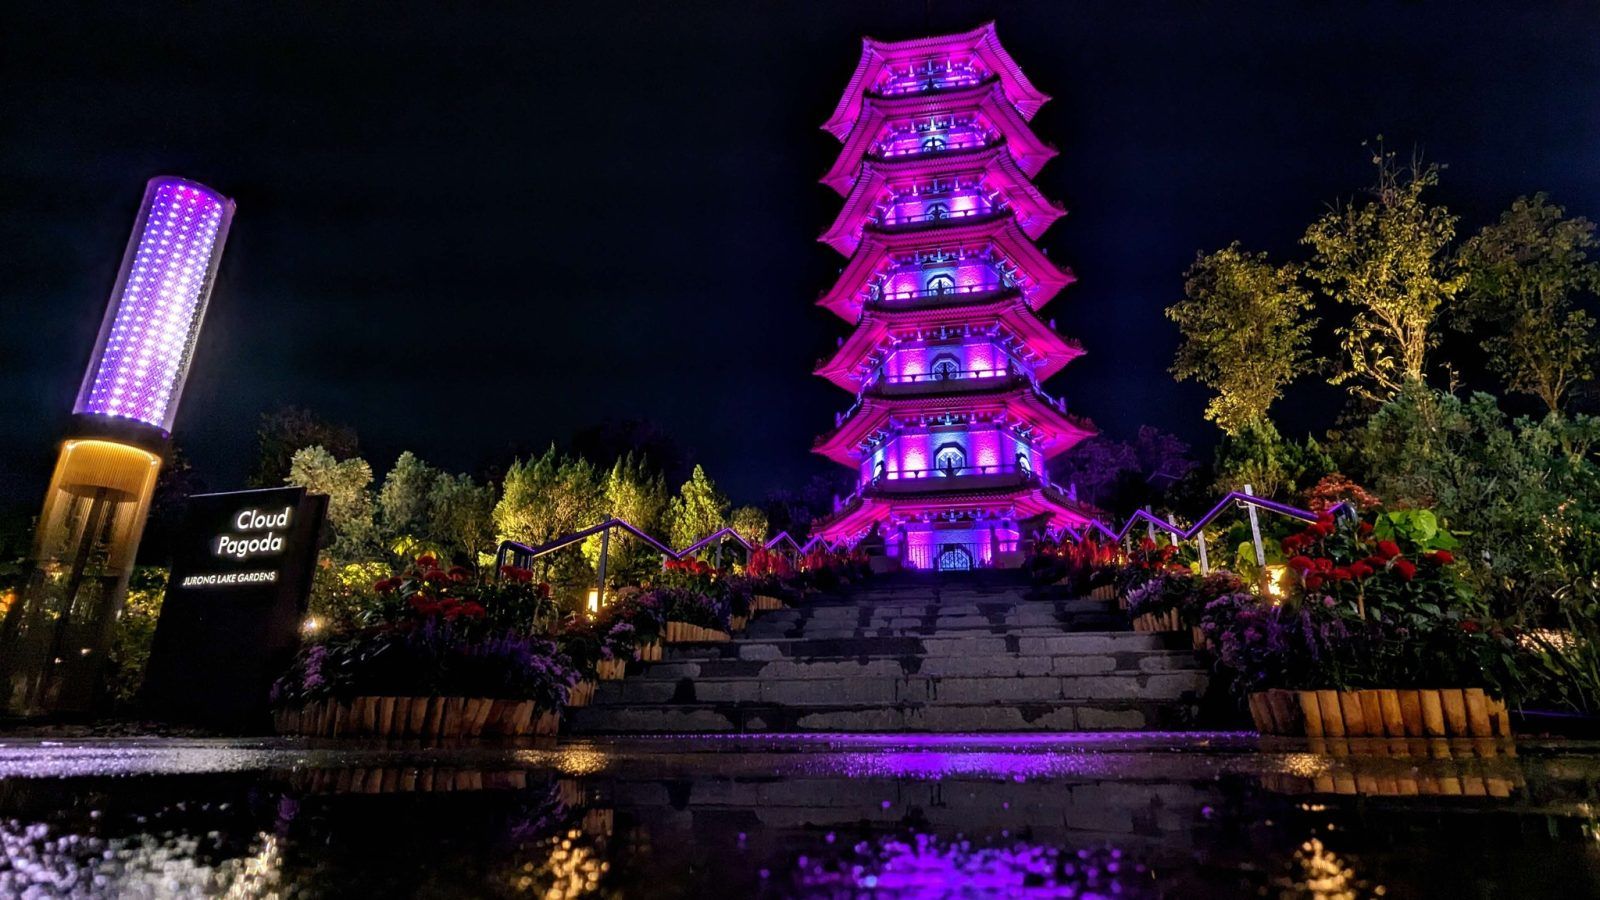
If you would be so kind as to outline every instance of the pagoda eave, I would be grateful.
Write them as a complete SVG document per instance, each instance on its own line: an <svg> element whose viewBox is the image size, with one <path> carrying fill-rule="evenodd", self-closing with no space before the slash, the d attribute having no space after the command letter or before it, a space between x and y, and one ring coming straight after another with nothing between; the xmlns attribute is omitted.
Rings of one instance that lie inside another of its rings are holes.
<svg viewBox="0 0 1600 900"><path fill-rule="evenodd" d="M831 431L814 441L813 451L843 465L855 465L862 443L889 425L892 418L914 416L935 417L948 414L960 414L1025 426L1041 436L1039 444L1046 458L1051 458L1099 432L1088 419L1068 413L1062 405L1050 399L1030 385L1017 386L1013 379L1005 379L993 389L963 385L941 393L898 396L863 395L851 412Z"/></svg>
<svg viewBox="0 0 1600 900"><path fill-rule="evenodd" d="M963 34L891 42L868 38L862 40L862 52L849 83L834 112L822 128L843 141L853 128L866 98L885 68L936 55L971 51L1000 82L1004 93L1021 115L1030 120L1050 97L1034 87L1012 57L999 43L993 21Z"/></svg>

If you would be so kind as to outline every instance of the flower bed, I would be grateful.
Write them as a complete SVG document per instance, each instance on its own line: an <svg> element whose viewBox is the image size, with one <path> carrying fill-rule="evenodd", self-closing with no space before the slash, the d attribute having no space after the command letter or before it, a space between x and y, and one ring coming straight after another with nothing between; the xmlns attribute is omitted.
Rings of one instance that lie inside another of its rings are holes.
<svg viewBox="0 0 1600 900"><path fill-rule="evenodd" d="M1244 581L1232 572L1219 571L1203 576L1179 569L1172 569L1155 575L1130 591L1126 597L1126 603L1135 631L1144 632L1190 631L1195 649L1201 649L1209 646L1209 639L1200 626L1204 611L1210 602L1220 597L1241 592L1245 589Z"/></svg>
<svg viewBox="0 0 1600 900"><path fill-rule="evenodd" d="M299 708L281 708L274 713L274 723L278 733L328 737L369 736L385 737L452 738L456 737L554 735L559 730L560 712L554 709L539 709L533 700L520 701L462 697L357 696L346 702L333 698L312 701Z"/></svg>
<svg viewBox="0 0 1600 900"><path fill-rule="evenodd" d="M1455 543L1426 512L1409 510L1381 514L1369 522L1325 516L1282 542L1290 556L1282 601L1274 605L1240 590L1208 602L1199 621L1203 633L1215 644L1220 669L1234 676L1235 688L1248 700L1253 718L1265 733L1323 736L1491 737L1510 733L1506 703L1521 688L1526 654L1517 648L1514 631L1489 620L1486 607L1463 586L1449 548Z"/></svg>

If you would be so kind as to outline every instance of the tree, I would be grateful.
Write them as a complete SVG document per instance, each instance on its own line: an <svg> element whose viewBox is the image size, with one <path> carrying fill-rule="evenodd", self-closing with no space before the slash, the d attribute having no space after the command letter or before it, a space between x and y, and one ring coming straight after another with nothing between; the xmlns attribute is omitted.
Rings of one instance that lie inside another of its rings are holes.
<svg viewBox="0 0 1600 900"><path fill-rule="evenodd" d="M637 459L630 451L616 460L606 478L604 492L608 516L622 519L648 533L655 534L667 509L669 497L664 478L661 474L650 472L643 459Z"/></svg>
<svg viewBox="0 0 1600 900"><path fill-rule="evenodd" d="M1313 257L1305 271L1327 297L1356 310L1348 322L1337 329L1342 345L1343 363L1329 381L1346 385L1354 397L1380 404L1398 393L1406 383L1423 381L1428 352L1438 341L1434 321L1466 283L1448 251L1458 220L1446 208L1426 202L1423 193L1438 184L1440 167L1415 160L1408 166L1399 166L1380 140L1372 159L1378 175L1369 202L1337 204L1309 227L1301 242L1313 247Z"/></svg>
<svg viewBox="0 0 1600 900"><path fill-rule="evenodd" d="M493 550L495 545L494 513L496 504L495 488L492 484L477 485L470 476L441 473L433 479L428 496L429 520L427 530L428 538L439 545L452 557L465 557L476 571L480 556Z"/></svg>
<svg viewBox="0 0 1600 900"><path fill-rule="evenodd" d="M329 423L305 409L285 405L262 414L257 432L258 454L256 471L250 478L251 485L258 487L273 487L283 484L289 474L290 462L295 452L309 446L321 446L336 459L349 459L359 455L359 442L355 430L347 426Z"/></svg>
<svg viewBox="0 0 1600 900"><path fill-rule="evenodd" d="M398 549L396 545L413 543L425 537L431 523L430 494L440 471L428 465L410 451L404 451L386 476L377 498L379 521L384 542L392 549Z"/></svg>
<svg viewBox="0 0 1600 900"><path fill-rule="evenodd" d="M725 527L729 501L706 475L702 467L697 464L677 496L670 501L668 512L670 542L674 549L681 549Z"/></svg>
<svg viewBox="0 0 1600 900"><path fill-rule="evenodd" d="M339 563L369 560L376 551L373 498L371 489L372 473L369 464L361 458L338 460L325 448L315 445L297 450L291 458L287 483L329 497L327 520L332 539L329 553Z"/></svg>
<svg viewBox="0 0 1600 900"><path fill-rule="evenodd" d="M1290 485L1291 479L1287 457L1290 452L1287 443L1269 419L1261 419L1225 437L1216 448L1217 488L1221 490L1242 490L1248 484L1255 495L1270 497Z"/></svg>
<svg viewBox="0 0 1600 900"><path fill-rule="evenodd" d="M1590 258L1588 251L1597 246L1594 223L1581 217L1566 218L1562 207L1547 202L1546 194L1518 198L1496 223L1487 226L1464 244L1458 257L1468 279L1456 324L1466 330L1482 328L1487 332L1481 343L1492 370L1505 379L1510 390L1539 396L1549 411L1560 410L1564 396L1575 383L1593 376L1595 318L1574 304L1578 296L1600 290L1600 264Z"/></svg>
<svg viewBox="0 0 1600 900"><path fill-rule="evenodd" d="M1231 435L1266 418L1268 409L1297 374L1307 355L1306 349L1315 320L1306 316L1311 304L1311 294L1298 284L1295 266L1273 266L1264 255L1247 253L1235 242L1222 250L1200 255L1186 273L1185 299L1166 310L1167 316L1178 324L1184 338L1171 371L1178 380L1193 379L1212 389L1216 394L1207 405L1205 416Z"/></svg>
<svg viewBox="0 0 1600 900"><path fill-rule="evenodd" d="M1189 446L1175 436L1150 426L1141 426L1133 442L1122 442L1103 436L1097 436L1074 446L1053 463L1053 480L1074 485L1079 498L1117 516L1125 516L1146 505L1159 506L1172 489L1187 478L1198 466L1188 455Z"/></svg>
<svg viewBox="0 0 1600 900"><path fill-rule="evenodd" d="M504 479L502 494L494 509L494 523L500 537L532 545L538 545L599 523L603 517L603 487L593 466L586 460L558 455L553 445L540 458L514 461Z"/></svg>
<svg viewBox="0 0 1600 900"><path fill-rule="evenodd" d="M765 511L755 506L743 506L732 510L729 519L729 526L740 536L753 545L761 545L766 541L768 533L768 520Z"/></svg>

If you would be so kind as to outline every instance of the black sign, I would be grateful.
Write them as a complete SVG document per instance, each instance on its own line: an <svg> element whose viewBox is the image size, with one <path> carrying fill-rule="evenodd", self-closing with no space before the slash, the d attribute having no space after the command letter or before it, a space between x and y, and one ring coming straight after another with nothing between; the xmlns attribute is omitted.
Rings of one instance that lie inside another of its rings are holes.
<svg viewBox="0 0 1600 900"><path fill-rule="evenodd" d="M316 561L317 543L327 505L327 496L307 494L301 487L190 496L147 666L143 693L146 709L164 720L248 730L265 726L270 683L284 670L298 648Z"/></svg>

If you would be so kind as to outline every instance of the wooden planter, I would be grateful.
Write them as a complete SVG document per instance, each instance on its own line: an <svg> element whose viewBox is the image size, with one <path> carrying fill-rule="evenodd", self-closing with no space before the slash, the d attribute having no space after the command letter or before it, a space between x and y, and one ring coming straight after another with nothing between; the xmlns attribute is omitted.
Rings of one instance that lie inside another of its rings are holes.
<svg viewBox="0 0 1600 900"><path fill-rule="evenodd" d="M1487 696L1482 689L1443 689L1411 690L1378 689L1349 691L1276 689L1250 694L1249 707L1258 730L1263 734L1332 738L1347 737L1507 737L1511 736L1509 713L1503 701Z"/></svg>
<svg viewBox="0 0 1600 900"><path fill-rule="evenodd" d="M780 610L786 607L784 603L780 598L757 594L752 598L751 608L752 612L771 611Z"/></svg>
<svg viewBox="0 0 1600 900"><path fill-rule="evenodd" d="M597 681L590 679L583 679L569 689L566 707L571 708L580 708L588 706L592 702L597 686Z"/></svg>
<svg viewBox="0 0 1600 900"><path fill-rule="evenodd" d="M1133 618L1133 627L1136 632L1154 632L1181 631L1184 627L1180 621L1178 609L1174 608L1161 613L1145 613Z"/></svg>
<svg viewBox="0 0 1600 900"><path fill-rule="evenodd" d="M664 642L669 643L702 642L725 642L731 640L728 632L703 627L684 622L670 620L665 623Z"/></svg>
<svg viewBox="0 0 1600 900"><path fill-rule="evenodd" d="M625 676L626 660L620 659L601 659L596 664L596 674L598 679L602 681L611 681L622 680Z"/></svg>
<svg viewBox="0 0 1600 900"><path fill-rule="evenodd" d="M730 616L730 632L737 633L744 631L748 624L749 616Z"/></svg>
<svg viewBox="0 0 1600 900"><path fill-rule="evenodd" d="M1114 585L1101 585L1090 590L1087 597L1092 600L1105 601L1109 601L1118 599L1117 592ZM1125 609L1125 602L1123 605Z"/></svg>
<svg viewBox="0 0 1600 900"><path fill-rule="evenodd" d="M559 729L560 713L556 710L537 710L533 701L451 697L394 697L362 696L345 703L330 699L311 703L298 710L279 710L273 714L278 733L325 737L448 738L498 736L555 735Z"/></svg>
<svg viewBox="0 0 1600 900"><path fill-rule="evenodd" d="M636 648L636 657L639 661L646 662L661 661L663 652L662 647L662 643L659 639L648 643L641 643Z"/></svg>

